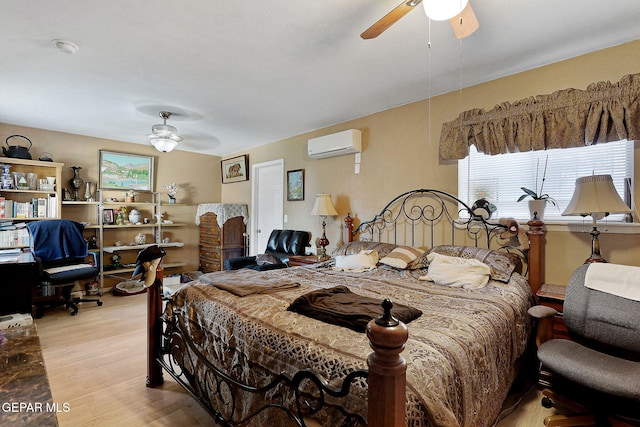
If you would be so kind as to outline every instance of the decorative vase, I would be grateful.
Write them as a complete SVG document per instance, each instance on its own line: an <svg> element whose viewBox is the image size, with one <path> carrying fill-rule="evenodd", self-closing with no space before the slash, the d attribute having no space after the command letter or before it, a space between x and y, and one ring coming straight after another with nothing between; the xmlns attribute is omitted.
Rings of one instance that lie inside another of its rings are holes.
<svg viewBox="0 0 640 427"><path fill-rule="evenodd" d="M135 237L134 239L135 243L139 245L143 245L146 244L146 235L142 233L138 233Z"/></svg>
<svg viewBox="0 0 640 427"><path fill-rule="evenodd" d="M169 194L169 204L176 204L176 198L174 196L170 196Z"/></svg>
<svg viewBox="0 0 640 427"><path fill-rule="evenodd" d="M74 191L73 199L74 201L78 201L80 200L79 195L79 191L82 186L83 186L84 182L84 180L79 176L79 172L82 167L72 166L71 165L71 170L72 168L74 174L72 178L69 182Z"/></svg>
<svg viewBox="0 0 640 427"><path fill-rule="evenodd" d="M536 199L532 200L529 200L528 205L529 203L530 217L532 219L536 218L542 220L544 219L544 213L547 201L544 199Z"/></svg>
<svg viewBox="0 0 640 427"><path fill-rule="evenodd" d="M92 187L93 183L91 182L86 182L85 185L85 192L84 196L86 201L93 201L93 194Z"/></svg>
<svg viewBox="0 0 640 427"><path fill-rule="evenodd" d="M11 167L11 165L4 164L0 165L0 166L2 170L2 175L1 184L0 188L5 189L13 189L13 178L10 171Z"/></svg>
<svg viewBox="0 0 640 427"><path fill-rule="evenodd" d="M129 217L129 222L133 224L137 224L137 223L141 222L141 216L140 212L136 209L132 209L129 214L128 219Z"/></svg>

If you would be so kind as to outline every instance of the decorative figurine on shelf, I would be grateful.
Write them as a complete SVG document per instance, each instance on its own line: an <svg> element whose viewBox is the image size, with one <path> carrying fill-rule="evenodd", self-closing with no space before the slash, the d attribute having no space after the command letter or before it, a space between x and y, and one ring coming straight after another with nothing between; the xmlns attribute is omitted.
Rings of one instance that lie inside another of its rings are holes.
<svg viewBox="0 0 640 427"><path fill-rule="evenodd" d="M116 209L116 214L115 223L118 225L124 225L126 221L126 217L127 209L125 206L123 206Z"/></svg>
<svg viewBox="0 0 640 427"><path fill-rule="evenodd" d="M137 245L142 245L146 244L146 235L142 233L138 233L135 237L134 240Z"/></svg>
<svg viewBox="0 0 640 427"><path fill-rule="evenodd" d="M88 243L88 248L91 249L96 249L98 248L97 244L97 240L96 236L90 236L87 241Z"/></svg>
<svg viewBox="0 0 640 427"><path fill-rule="evenodd" d="M131 191L128 191L124 194L125 202L132 203L136 201L137 193L133 190L129 190Z"/></svg>
<svg viewBox="0 0 640 427"><path fill-rule="evenodd" d="M165 184L163 187L168 190L169 204L175 204L176 202L176 195L178 190L178 186L175 182L170 184Z"/></svg>
<svg viewBox="0 0 640 427"><path fill-rule="evenodd" d="M114 268L120 268L121 262L121 257L119 254L115 254L111 257L113 269Z"/></svg>
<svg viewBox="0 0 640 427"><path fill-rule="evenodd" d="M79 175L79 171L83 168L76 166L69 167L72 169L74 174L71 180L69 181L74 191L73 198L74 201L80 201L79 194L79 189L84 185L84 181Z"/></svg>

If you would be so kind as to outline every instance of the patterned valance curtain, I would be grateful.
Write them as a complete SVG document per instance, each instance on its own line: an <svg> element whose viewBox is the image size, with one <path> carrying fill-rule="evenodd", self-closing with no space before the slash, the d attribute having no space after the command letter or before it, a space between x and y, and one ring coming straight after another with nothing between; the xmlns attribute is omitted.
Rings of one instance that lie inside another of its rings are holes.
<svg viewBox="0 0 640 427"><path fill-rule="evenodd" d="M624 76L618 83L600 82L589 85L586 90L570 89L561 90L548 95L537 95L513 103L507 102L501 103L491 110L475 109L462 112L458 119L443 124L440 140L439 153L440 160L453 160L467 157L471 143L475 145L478 151L490 155L512 152L574 147L624 139L640 141L640 74Z"/></svg>

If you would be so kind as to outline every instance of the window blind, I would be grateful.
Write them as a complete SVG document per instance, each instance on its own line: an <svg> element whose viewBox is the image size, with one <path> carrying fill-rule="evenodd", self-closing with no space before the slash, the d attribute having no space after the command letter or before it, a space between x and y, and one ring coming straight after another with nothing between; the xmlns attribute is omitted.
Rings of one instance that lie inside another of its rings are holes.
<svg viewBox="0 0 640 427"><path fill-rule="evenodd" d="M521 202L516 202L523 193L520 187L525 187L538 193L547 194L557 202L557 206L548 203L545 212L545 220L556 220L567 221L581 219L578 217L560 216L573 196L576 178L593 174L610 174L621 197L625 201L625 186L633 182L633 143L625 140L580 147L501 154L492 156L479 153L471 145L469 156L458 161L458 197L470 205L477 199L484 198L496 205L497 211L493 217L513 217L519 220L529 220L528 197ZM618 214L609 216L609 221L623 220L624 214Z"/></svg>

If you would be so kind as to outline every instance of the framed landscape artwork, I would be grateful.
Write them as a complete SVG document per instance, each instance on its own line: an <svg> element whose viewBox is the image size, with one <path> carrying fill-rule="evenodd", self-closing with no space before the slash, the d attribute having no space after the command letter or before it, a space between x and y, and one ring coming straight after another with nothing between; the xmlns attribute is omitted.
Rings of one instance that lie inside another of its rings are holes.
<svg viewBox="0 0 640 427"><path fill-rule="evenodd" d="M221 160L222 184L244 181L248 180L248 155L243 155L228 159Z"/></svg>
<svg viewBox="0 0 640 427"><path fill-rule="evenodd" d="M99 167L99 188L103 189L122 190L131 190L153 192L154 160L154 156L149 156L100 150Z"/></svg>
<svg viewBox="0 0 640 427"><path fill-rule="evenodd" d="M287 201L304 201L304 169L297 170L287 171Z"/></svg>

